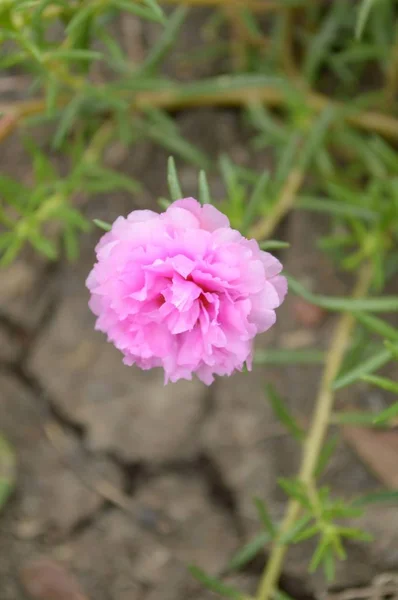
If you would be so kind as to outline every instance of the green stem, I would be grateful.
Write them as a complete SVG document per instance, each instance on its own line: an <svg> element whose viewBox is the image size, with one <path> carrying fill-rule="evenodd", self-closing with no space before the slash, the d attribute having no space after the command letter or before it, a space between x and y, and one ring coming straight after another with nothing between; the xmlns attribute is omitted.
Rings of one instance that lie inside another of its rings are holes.
<svg viewBox="0 0 398 600"><path fill-rule="evenodd" d="M303 183L304 177L304 172L301 168L297 167L292 169L287 178L279 198L267 216L254 225L249 232L249 237L251 237L259 240L266 239L275 229L286 214L290 211L294 204L299 190Z"/></svg>
<svg viewBox="0 0 398 600"><path fill-rule="evenodd" d="M334 332L322 376L311 425L305 446L298 478L304 485L311 485L313 476L327 431L333 407L334 395L332 384L340 369L349 340L356 320L352 314L346 313L340 317ZM269 600L275 589L282 570L283 562L288 547L279 540L289 531L299 515L301 505L293 498L289 503L276 540L273 545L270 556L263 573L256 597L257 600ZM352 294L353 298L365 296L371 284L372 274L369 265L365 265L360 272L357 283Z"/></svg>

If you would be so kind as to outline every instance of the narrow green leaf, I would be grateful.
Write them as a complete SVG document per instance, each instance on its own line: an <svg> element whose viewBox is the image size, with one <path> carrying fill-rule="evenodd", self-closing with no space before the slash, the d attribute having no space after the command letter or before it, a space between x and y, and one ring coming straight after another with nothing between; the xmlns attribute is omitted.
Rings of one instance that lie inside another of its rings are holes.
<svg viewBox="0 0 398 600"><path fill-rule="evenodd" d="M46 112L49 117L53 117L55 115L57 107L57 101L59 89L58 83L55 78L50 78L46 87Z"/></svg>
<svg viewBox="0 0 398 600"><path fill-rule="evenodd" d="M364 531L358 528L348 527L343 527L339 526L338 528L339 534L346 538L353 539L360 541L364 541L368 542L373 540L373 536L367 532Z"/></svg>
<svg viewBox="0 0 398 600"><path fill-rule="evenodd" d="M175 162L173 157L169 157L168 162L167 180L169 189L170 196L173 201L183 198L183 194L181 190L177 172Z"/></svg>
<svg viewBox="0 0 398 600"><path fill-rule="evenodd" d="M120 10L124 11L129 12L139 17L147 20L154 21L160 23L164 23L164 18L162 14L160 16L158 11L153 10L153 9L146 1L147 7L128 0L113 0L112 4Z"/></svg>
<svg viewBox="0 0 398 600"><path fill-rule="evenodd" d="M16 457L13 449L6 439L0 434L0 511L7 501L15 486L16 478Z"/></svg>
<svg viewBox="0 0 398 600"><path fill-rule="evenodd" d="M382 490L384 491L370 493L362 496L354 500L353 505L356 506L364 506L372 504L379 504L388 503L398 504L398 490Z"/></svg>
<svg viewBox="0 0 398 600"><path fill-rule="evenodd" d="M90 222L77 210L67 205L63 205L60 214L65 221L67 223L73 228L81 231L86 232L90 230L91 226Z"/></svg>
<svg viewBox="0 0 398 600"><path fill-rule="evenodd" d="M278 160L272 182L272 191L274 196L277 196L280 190L285 183L288 176L294 165L298 155L302 136L301 132L294 130L287 141L283 146L282 152L278 158Z"/></svg>
<svg viewBox="0 0 398 600"><path fill-rule="evenodd" d="M304 298L313 304L320 306L328 310L356 312L360 311L379 312L398 312L398 296L391 296L360 298L356 299L340 297L331 297L314 294L310 292L300 283L290 275L286 275L289 283L290 291Z"/></svg>
<svg viewBox="0 0 398 600"><path fill-rule="evenodd" d="M398 342L398 330L382 320L369 314L360 312L356 312L355 317L358 321L368 329L373 332L383 337L383 338L391 340L393 342Z"/></svg>
<svg viewBox="0 0 398 600"><path fill-rule="evenodd" d="M327 440L323 446L319 455L317 463L314 472L314 476L317 478L321 476L329 462L336 448L339 441L339 436L336 435L331 437Z"/></svg>
<svg viewBox="0 0 398 600"><path fill-rule="evenodd" d="M36 185L54 183L58 178L58 174L54 166L49 157L42 152L39 147L35 145L31 139L27 139L24 145L27 149L32 157L33 161L33 169L35 177Z"/></svg>
<svg viewBox="0 0 398 600"><path fill-rule="evenodd" d="M279 484L288 496L295 498L302 506L310 510L312 508L308 498L308 495L301 482L296 480L284 478L279 478L278 481Z"/></svg>
<svg viewBox="0 0 398 600"><path fill-rule="evenodd" d="M99 219L93 219L94 224L101 229L105 231L110 231L112 227L112 225L106 222Z"/></svg>
<svg viewBox="0 0 398 600"><path fill-rule="evenodd" d="M323 567L326 579L329 583L333 582L335 578L335 561L332 550L325 552L323 559Z"/></svg>
<svg viewBox="0 0 398 600"><path fill-rule="evenodd" d="M355 36L357 40L361 38L367 22L371 11L377 0L362 0L361 4L359 8L357 20L355 30Z"/></svg>
<svg viewBox="0 0 398 600"><path fill-rule="evenodd" d="M6 175L0 175L0 199L2 198L6 200L8 204L10 204L20 212L23 214L25 213L23 204L27 203L26 202L26 198L30 195L30 190L25 186L18 181Z"/></svg>
<svg viewBox="0 0 398 600"><path fill-rule="evenodd" d="M160 197L157 202L158 202L158 204L163 210L167 210L171 204L170 200Z"/></svg>
<svg viewBox="0 0 398 600"><path fill-rule="evenodd" d="M324 537L318 545L311 559L309 567L309 572L311 573L315 572L324 559L325 554L330 551L329 542Z"/></svg>
<svg viewBox="0 0 398 600"><path fill-rule="evenodd" d="M271 384L266 385L266 392L275 415L295 439L301 441L305 438L305 433L295 420L288 410L285 402L279 395Z"/></svg>
<svg viewBox="0 0 398 600"><path fill-rule="evenodd" d="M262 532L254 537L251 541L244 545L232 558L226 567L227 571L236 571L241 569L257 556L260 552L264 550L265 545L270 542L271 538L268 532Z"/></svg>
<svg viewBox="0 0 398 600"><path fill-rule="evenodd" d="M319 529L318 525L312 525L297 533L291 541L296 544L309 539L313 537L319 533Z"/></svg>
<svg viewBox="0 0 398 600"><path fill-rule="evenodd" d="M390 350L385 348L381 348L378 352L361 363L346 373L337 377L332 386L334 390L340 389L359 380L364 376L372 373L388 362L392 358L392 354Z"/></svg>
<svg viewBox="0 0 398 600"><path fill-rule="evenodd" d="M333 424L342 425L347 425L364 426L375 427L375 414L370 412L350 411L339 411L332 414L331 420Z"/></svg>
<svg viewBox="0 0 398 600"><path fill-rule="evenodd" d="M338 519L343 519L356 518L362 515L363 511L358 507L354 507L351 505L347 505L341 502L342 501L338 501L329 507L324 507L323 514L326 520L332 521Z"/></svg>
<svg viewBox="0 0 398 600"><path fill-rule="evenodd" d="M87 163L84 167L82 173L87 179L82 180L84 188L91 192L102 192L111 191L115 189L122 189L130 192L134 194L140 191L141 187L140 183L128 176L121 173L94 163Z"/></svg>
<svg viewBox="0 0 398 600"><path fill-rule="evenodd" d="M226 154L222 154L219 159L219 164L221 172L229 197L233 197L236 189L238 185L237 174L235 170L234 166L230 159Z"/></svg>
<svg viewBox="0 0 398 600"><path fill-rule="evenodd" d="M18 237L14 235L10 241L5 251L1 254L0 265L2 266L6 266L12 263L12 262L21 250L25 243L25 239L21 237Z"/></svg>
<svg viewBox="0 0 398 600"><path fill-rule="evenodd" d="M108 51L107 58L107 63L118 72L124 74L131 74L131 65L126 62L126 57L122 48L121 49L120 41L116 39L106 31L103 30L97 33L99 39L104 45ZM116 80L120 83L120 79Z"/></svg>
<svg viewBox="0 0 398 600"><path fill-rule="evenodd" d="M237 590L231 586L225 584L221 581L215 577L207 574L201 569L195 566L189 566L189 570L193 577L205 586L209 590L219 594L223 597L229 598L233 600L242 600L242 594Z"/></svg>
<svg viewBox="0 0 398 600"><path fill-rule="evenodd" d="M56 260L58 253L56 246L54 242L44 237L37 231L32 231L28 237L29 241L37 251L44 255L51 260Z"/></svg>
<svg viewBox="0 0 398 600"><path fill-rule="evenodd" d="M332 122L336 117L336 108L329 106L323 110L323 111L313 124L309 134L300 152L298 164L299 168L303 170L306 170L312 160L315 153L318 152L320 147L323 142L324 138L329 127Z"/></svg>
<svg viewBox="0 0 398 600"><path fill-rule="evenodd" d="M212 201L206 174L204 170L201 170L199 174L199 182L198 180L199 188L199 200L202 205L205 204L212 204Z"/></svg>
<svg viewBox="0 0 398 600"><path fill-rule="evenodd" d="M268 171L264 171L259 177L250 197L246 207L245 208L241 229L245 232L249 226L250 226L259 211L261 204L264 200L267 188L269 184L270 180L270 174Z"/></svg>
<svg viewBox="0 0 398 600"><path fill-rule="evenodd" d="M178 134L178 127L174 119L168 115L165 111L153 108L148 108L145 112L151 122L161 127L165 131L166 131L172 135Z"/></svg>
<svg viewBox="0 0 398 600"><path fill-rule="evenodd" d="M281 77L270 76L255 74L243 74L241 75L223 75L182 84L183 85L174 85L174 90L178 95L178 99L185 100L199 96L205 97L221 91L226 93L230 91L239 90L245 87L248 91L251 89L263 86L271 86L276 88L276 96L281 96L285 82ZM170 82L167 84L170 86Z"/></svg>
<svg viewBox="0 0 398 600"><path fill-rule="evenodd" d="M79 29L85 26L85 22L90 18L95 9L95 5L87 4L86 6L82 6L79 10L77 10L72 18L69 22L66 28L66 33L70 36L75 36Z"/></svg>
<svg viewBox="0 0 398 600"><path fill-rule="evenodd" d="M375 425L376 424L382 423L383 424L398 416L398 402L395 402L395 403L375 416L374 421ZM398 393L398 384L395 384L395 392Z"/></svg>
<svg viewBox="0 0 398 600"><path fill-rule="evenodd" d="M53 139L53 147L57 150L61 146L72 127L79 113L81 107L82 101L81 96L75 96L65 108L62 113L56 132Z"/></svg>
<svg viewBox="0 0 398 600"><path fill-rule="evenodd" d="M52 50L48 57L52 59L59 59L67 61L70 60L82 60L89 61L100 60L104 57L100 52L91 50L83 49L72 49L64 50L60 49L56 50Z"/></svg>
<svg viewBox="0 0 398 600"><path fill-rule="evenodd" d="M313 350L301 349L297 350L285 349L270 349L266 350L256 350L254 357L254 364L271 364L275 365L298 364L318 364L324 362L324 352L317 350Z"/></svg>
<svg viewBox="0 0 398 600"><path fill-rule="evenodd" d="M335 0L323 19L319 21L319 26L310 39L310 43L308 44L303 67L304 73L310 84L314 82L324 61L329 54L331 46L338 36L341 26L346 18L346 8L345 1Z"/></svg>
<svg viewBox="0 0 398 600"><path fill-rule="evenodd" d="M65 227L63 234L63 238L66 254L68 260L73 261L77 259L79 255L79 245L75 231L72 227Z"/></svg>
<svg viewBox="0 0 398 600"><path fill-rule="evenodd" d="M270 537L273 538L276 533L276 528L268 511L266 504L261 498L255 497L253 500L263 526Z"/></svg>
<svg viewBox="0 0 398 600"><path fill-rule="evenodd" d="M252 36L257 38L262 36L262 29L260 25L257 21L257 19L253 13L249 8L239 8L239 14L246 27Z"/></svg>
<svg viewBox="0 0 398 600"><path fill-rule="evenodd" d="M188 8L180 5L173 13L167 21L159 40L151 50L140 68L140 73L152 73L161 63L178 38L178 34L188 13Z"/></svg>
<svg viewBox="0 0 398 600"><path fill-rule="evenodd" d="M185 160L193 163L203 169L207 169L211 167L211 163L205 154L176 131L174 133L168 128L163 128L158 125L148 123L144 121L138 123L136 120L135 125L136 129L139 128L143 135L147 136L154 141L173 153L177 154Z"/></svg>
<svg viewBox="0 0 398 600"><path fill-rule="evenodd" d="M378 217L378 213L364 206L350 204L348 203L321 197L305 196L298 196L297 208L317 212L329 214L337 217L356 218L361 218L368 221L376 221Z"/></svg>
<svg viewBox="0 0 398 600"><path fill-rule="evenodd" d="M398 360L398 344L395 344L389 341L390 340L385 340L384 345L391 353L392 357L396 360Z"/></svg>
<svg viewBox="0 0 398 600"><path fill-rule="evenodd" d="M278 123L276 119L268 112L264 106L258 103L250 103L247 108L248 114L251 121L254 126L263 133L267 142L276 141L285 144L289 136L289 134L286 128Z"/></svg>
<svg viewBox="0 0 398 600"><path fill-rule="evenodd" d="M307 525L313 518L312 514L307 514L297 520L293 526L284 534L279 538L279 541L284 544L295 543L296 537L298 536L303 532Z"/></svg>
<svg viewBox="0 0 398 600"><path fill-rule="evenodd" d="M266 240L268 241L263 241L259 243L259 247L264 251L281 249L285 249L290 247L290 243L276 240Z"/></svg>
<svg viewBox="0 0 398 600"><path fill-rule="evenodd" d="M385 390L393 393L398 395L398 383L386 378L378 376L368 375L362 376L362 380L366 382L377 386Z"/></svg>
<svg viewBox="0 0 398 600"><path fill-rule="evenodd" d="M144 0L144 2L152 11L157 17L160 23L165 21L165 16L163 11L161 7L156 0Z"/></svg>

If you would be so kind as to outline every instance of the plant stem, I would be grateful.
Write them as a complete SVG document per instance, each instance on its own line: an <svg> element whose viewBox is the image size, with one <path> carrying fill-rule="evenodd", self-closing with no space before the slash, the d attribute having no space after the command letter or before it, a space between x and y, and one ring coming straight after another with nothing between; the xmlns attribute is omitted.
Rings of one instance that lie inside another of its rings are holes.
<svg viewBox="0 0 398 600"><path fill-rule="evenodd" d="M301 168L297 167L292 169L288 176L279 198L268 215L262 219L251 228L248 236L260 240L268 237L292 207L296 198L297 193L303 182L305 173Z"/></svg>
<svg viewBox="0 0 398 600"><path fill-rule="evenodd" d="M250 87L243 86L238 89L226 89L220 88L210 92L206 91L196 94L185 94L186 86L182 85L163 91L156 91L138 92L131 104L131 110L141 110L149 108L161 108L172 111L190 107L213 106L246 106L251 102L263 103L272 106L279 107L287 104L288 99L285 93L275 86L269 85ZM378 133L392 140L398 139L398 120L391 116L372 111L359 111L357 112L343 113L342 118L347 122L363 130ZM15 118L4 131L0 131L0 141L6 138L24 118L44 111L47 102L43 99L38 99L0 105L0 111L3 115L2 119L7 118L10 114ZM305 103L316 113L320 113L328 106L338 109L346 107L343 103L335 102L326 96L309 91L300 90L305 96ZM69 98L65 96L60 99L59 104L60 108L67 103Z"/></svg>
<svg viewBox="0 0 398 600"><path fill-rule="evenodd" d="M333 407L334 395L332 384L341 366L344 356L355 322L354 315L346 313L339 318L332 338L320 384L310 428L304 449L298 480L307 485L311 485L316 466L329 423ZM292 498L288 504L286 512L280 528L278 537L275 541L261 579L256 598L258 600L269 600L274 591L281 573L283 562L288 546L280 542L281 537L288 532L296 520L300 511L300 504ZM371 283L372 273L370 266L366 264L361 270L352 294L353 299L366 295Z"/></svg>
<svg viewBox="0 0 398 600"><path fill-rule="evenodd" d="M280 0L234 0L234 6L236 7L247 8L256 12L278 11L284 8L281 5ZM230 6L230 0L163 0L167 4L193 6L210 6L222 8ZM46 8L43 12L43 18L52 19L58 17L60 13L65 13L65 8L51 5ZM70 12L76 8L76 3L71 2L66 9Z"/></svg>
<svg viewBox="0 0 398 600"><path fill-rule="evenodd" d="M270 10L281 10L282 8L280 0L234 0L234 2L230 2L230 0L164 0L168 4L175 4L191 6L214 6L222 8L229 7L232 3L235 8L247 8L259 12L264 12Z"/></svg>

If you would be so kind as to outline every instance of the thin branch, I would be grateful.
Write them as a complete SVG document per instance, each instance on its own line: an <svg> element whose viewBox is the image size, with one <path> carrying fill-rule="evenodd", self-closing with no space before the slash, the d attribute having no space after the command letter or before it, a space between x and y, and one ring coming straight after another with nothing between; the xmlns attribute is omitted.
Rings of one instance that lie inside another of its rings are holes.
<svg viewBox="0 0 398 600"><path fill-rule="evenodd" d="M288 176L279 198L268 215L253 226L249 232L249 237L255 238L261 240L267 238L293 206L298 192L303 183L305 174L303 170L299 168L294 168Z"/></svg>
<svg viewBox="0 0 398 600"><path fill-rule="evenodd" d="M314 473L319 456L328 428L334 400L334 393L332 389L332 384L340 369L356 321L352 314L346 313L340 317L334 332L328 353L317 397L311 425L305 445L298 479L307 486L312 484ZM263 573L256 598L258 600L269 600L275 589L282 570L284 558L287 551L287 545L279 541L289 531L299 515L301 507L297 500L291 499L289 503L276 540L273 545L270 556ZM365 265L359 273L357 283L352 294L353 298L363 297L369 289L372 277L370 265Z"/></svg>
<svg viewBox="0 0 398 600"><path fill-rule="evenodd" d="M233 3L236 8L246 8L258 13L273 11L278 11L283 9L283 4L278 0L233 0ZM230 5L230 0L162 0L166 4L174 5L199 6L206 6L224 8ZM42 18L49 19L55 19L61 14L65 14L65 7L61 6L57 6L49 5L43 12ZM76 2L70 2L67 8L67 12L70 13L76 8L77 4ZM301 4L298 0L297 5Z"/></svg>
<svg viewBox="0 0 398 600"><path fill-rule="evenodd" d="M284 8L283 3L279 0L233 0L233 2L230 0L164 0L165 3L192 6L210 6L224 8L233 4L234 7L239 8L246 8L257 12L278 11Z"/></svg>
<svg viewBox="0 0 398 600"><path fill-rule="evenodd" d="M275 86L268 85L249 88L243 86L239 89L231 90L219 89L208 92L204 91L197 95L184 93L186 88L182 85L175 88L163 91L154 91L138 92L131 104L131 110L141 110L149 108L162 108L169 111L184 109L190 107L215 106L245 106L252 102L262 103L275 107L286 106L288 99L284 92ZM342 118L352 125L366 131L372 131L394 140L398 140L398 120L391 116L372 111L343 112ZM4 131L0 131L0 142L7 137L24 118L44 112L46 104L44 99L36 99L9 104L0 104L0 111L3 115L3 119L10 114L14 116L14 123ZM343 103L335 102L326 96L308 91L304 92L306 104L317 113L322 112L327 105L339 110L346 108ZM59 106L65 105L68 101L68 97L62 97L59 102Z"/></svg>

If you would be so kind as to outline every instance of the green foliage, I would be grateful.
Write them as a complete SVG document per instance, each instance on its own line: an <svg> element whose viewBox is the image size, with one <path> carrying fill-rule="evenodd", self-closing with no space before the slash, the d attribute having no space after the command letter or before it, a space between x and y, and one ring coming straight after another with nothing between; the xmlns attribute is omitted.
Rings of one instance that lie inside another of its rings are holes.
<svg viewBox="0 0 398 600"><path fill-rule="evenodd" d="M375 353L367 359L362 361L348 372L338 377L333 384L333 389L339 389L355 382L367 375L372 373L389 362L393 357L391 350L387 348L380 347Z"/></svg>
<svg viewBox="0 0 398 600"><path fill-rule="evenodd" d="M359 516L362 511L357 507L351 506L340 500L331 499L330 491L326 486L316 489L312 486L306 487L299 481L281 479L280 484L288 496L292 498L301 505L303 514L290 530L281 537L280 542L296 544L311 538L317 538L317 545L312 557L309 568L311 573L322 565L326 578L330 581L334 581L335 559L343 560L347 557L344 548L344 540L369 541L373 538L361 530L340 523L344 520Z"/></svg>
<svg viewBox="0 0 398 600"><path fill-rule="evenodd" d="M288 276L289 287L292 292L302 297L310 303L332 311L353 312L361 311L378 312L398 312L398 296L391 296L363 298L356 299L341 297L330 297L314 294L305 289L303 285L291 276Z"/></svg>
<svg viewBox="0 0 398 600"><path fill-rule="evenodd" d="M317 350L313 350L301 349L297 350L283 349L270 349L266 350L256 350L253 363L258 364L282 365L297 364L313 364L322 363L324 360L324 352Z"/></svg>
<svg viewBox="0 0 398 600"><path fill-rule="evenodd" d="M183 196L176 169L174 160L171 156L168 161L168 172L167 177L170 196L172 201L174 201L183 198Z"/></svg>
<svg viewBox="0 0 398 600"><path fill-rule="evenodd" d="M140 189L139 184L130 178L95 163L91 158L91 147L85 150L79 141L70 148L72 156L72 166L67 178L62 178L53 164L31 140L27 146L32 158L34 182L28 187L4 175L0 175L0 221L4 228L0 234L1 262L3 266L9 264L26 243L51 260L59 256L59 238L63 240L66 255L71 259L77 258L79 250L79 233L89 230L90 224L79 209L73 205L73 198L79 194L84 194L86 198L91 195L117 189L123 189L135 192Z"/></svg>
<svg viewBox="0 0 398 600"><path fill-rule="evenodd" d="M286 401L282 399L272 385L268 384L266 388L266 393L274 413L290 434L299 441L303 441L305 435L301 427L299 426L294 418L287 409Z"/></svg>
<svg viewBox="0 0 398 600"><path fill-rule="evenodd" d="M216 593L222 597L229 598L232 600L244 600L242 594L235 588L224 583L219 579L206 573L201 569L195 566L191 566L189 569L192 575L201 583L208 589Z"/></svg>
<svg viewBox="0 0 398 600"><path fill-rule="evenodd" d="M232 558L226 567L227 571L237 571L242 569L262 551L263 551L265 547L272 539L267 532L262 532L258 534L250 541L241 548Z"/></svg>
<svg viewBox="0 0 398 600"><path fill-rule="evenodd" d="M101 229L105 231L110 231L111 227L112 227L110 224L99 219L94 219L93 221L95 225L96 225Z"/></svg>
<svg viewBox="0 0 398 600"><path fill-rule="evenodd" d="M211 204L212 202L208 183L207 178L205 171L201 170L199 174L199 201L203 204Z"/></svg>
<svg viewBox="0 0 398 600"><path fill-rule="evenodd" d="M367 505L379 503L397 504L398 500L398 490L385 490L383 491L370 493L365 495L358 498L354 501L354 505L362 507Z"/></svg>

